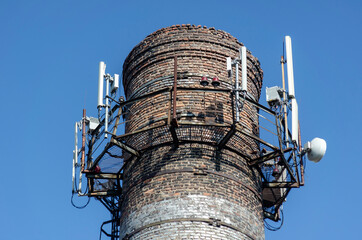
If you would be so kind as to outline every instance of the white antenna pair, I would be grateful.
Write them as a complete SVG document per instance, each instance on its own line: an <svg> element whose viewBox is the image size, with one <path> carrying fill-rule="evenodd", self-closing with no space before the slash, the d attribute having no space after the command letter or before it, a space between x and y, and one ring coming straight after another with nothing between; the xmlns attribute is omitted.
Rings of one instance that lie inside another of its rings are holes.
<svg viewBox="0 0 362 240"><path fill-rule="evenodd" d="M112 96L116 94L117 90L119 87L119 75L115 73L113 79L110 74L105 74L106 65L102 60L99 64L99 69L98 90L98 103L97 107L99 112L101 111L102 107L105 107L105 133L104 137L107 138L108 136L108 130L109 106L110 108L109 102L109 98L113 98L109 95L109 86L111 83L111 94ZM104 78L106 79L106 87L105 104L103 104L103 100Z"/></svg>
<svg viewBox="0 0 362 240"><path fill-rule="evenodd" d="M232 66L235 66L235 87L236 95L235 93L236 111L236 122L240 122L240 116L238 104L239 104L239 91L247 92L247 57L246 48L247 47L243 46L239 49L239 58L237 58L232 61L231 57L226 58L227 68L229 78L232 78ZM242 77L241 88L240 90L239 83L239 61L241 63Z"/></svg>
<svg viewBox="0 0 362 240"><path fill-rule="evenodd" d="M110 77L110 75L105 73L106 67L106 65L102 60L99 64L99 68L98 87L98 103L97 108L101 108L105 106L103 102L104 96L103 97L104 83L104 78L108 79L111 83L111 93L115 93L116 91L119 87L119 76L118 74L114 74L114 78ZM107 87L106 85L106 99L108 96L109 92L107 92L108 85ZM108 81L107 86L109 83Z"/></svg>
<svg viewBox="0 0 362 240"><path fill-rule="evenodd" d="M302 144L298 142L299 140L299 127L298 110L298 106L297 101L295 97L294 78L293 64L292 49L291 36L285 36L286 61L287 65L288 89L288 97L291 101L292 115L292 141L297 143L297 145ZM320 138L314 138L311 142L307 142L304 147L302 154L307 154L309 160L315 162L319 162L324 155L326 151L327 145L325 140ZM285 132L288 134L288 130L286 128Z"/></svg>
<svg viewBox="0 0 362 240"><path fill-rule="evenodd" d="M240 57L238 58L236 58L233 62L230 56L226 59L227 61L227 70L230 78L232 75L232 66L238 66L236 67L236 71L238 74L238 68L239 62L241 62L242 72L242 86L241 90L243 91L247 91L247 59L246 48L247 47L243 46L239 49ZM238 75L237 73L236 75L237 81L238 79Z"/></svg>

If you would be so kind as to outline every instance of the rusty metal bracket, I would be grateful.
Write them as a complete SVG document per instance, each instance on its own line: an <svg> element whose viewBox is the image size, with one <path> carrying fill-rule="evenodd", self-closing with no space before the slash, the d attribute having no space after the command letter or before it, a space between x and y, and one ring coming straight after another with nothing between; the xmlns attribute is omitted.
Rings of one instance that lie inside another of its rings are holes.
<svg viewBox="0 0 362 240"><path fill-rule="evenodd" d="M212 218L208 218L213 222L209 222L209 225L211 225L215 227L220 227L221 225L221 220L220 219Z"/></svg>
<svg viewBox="0 0 362 240"><path fill-rule="evenodd" d="M264 162L277 157L281 156L283 154L282 151L279 150L275 150L277 151L272 152L257 158L252 160L252 161L247 164L250 166L252 166L257 165ZM284 150L283 151L285 153L289 152L294 149L292 148L288 148Z"/></svg>
<svg viewBox="0 0 362 240"><path fill-rule="evenodd" d="M98 197L102 196L103 197L114 196L118 196L120 193L120 191L113 190L110 190L106 191L101 191L93 192L86 194L80 196Z"/></svg>
<svg viewBox="0 0 362 240"><path fill-rule="evenodd" d="M171 124L170 129L169 127L171 133L174 145L176 148L179 147L179 141L177 136L176 129L178 126L178 124L176 118L173 118L171 122Z"/></svg>
<svg viewBox="0 0 362 240"><path fill-rule="evenodd" d="M136 150L129 146L113 138L112 138L111 142L112 144L117 146L121 148L126 151L135 156L140 157L140 153Z"/></svg>
<svg viewBox="0 0 362 240"><path fill-rule="evenodd" d="M218 144L217 150L219 151L224 148L224 147L230 139L236 132L236 128L235 124L232 124L230 129L229 131L224 137Z"/></svg>
<svg viewBox="0 0 362 240"><path fill-rule="evenodd" d="M299 184L296 182L263 182L262 185L263 188L299 188Z"/></svg>
<svg viewBox="0 0 362 240"><path fill-rule="evenodd" d="M273 221L277 222L279 219L279 217L277 213L273 214L269 212L265 211L263 211L264 218L267 218Z"/></svg>
<svg viewBox="0 0 362 240"><path fill-rule="evenodd" d="M91 173L86 173L86 177L88 178L99 179L122 179L122 174L120 175L113 173L97 173L89 172Z"/></svg>

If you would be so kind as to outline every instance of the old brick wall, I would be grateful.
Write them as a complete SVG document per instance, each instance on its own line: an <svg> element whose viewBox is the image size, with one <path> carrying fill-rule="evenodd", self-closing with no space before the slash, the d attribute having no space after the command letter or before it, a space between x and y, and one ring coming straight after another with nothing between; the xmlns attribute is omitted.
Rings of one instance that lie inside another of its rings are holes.
<svg viewBox="0 0 362 240"><path fill-rule="evenodd" d="M259 147L257 142L241 138L229 142L230 148L218 151L214 143L224 136L228 129L209 126L202 127L189 125L178 128L177 133L180 139L180 145L176 148L171 144L165 144L164 140L170 135L168 127L151 130L142 135L135 135L126 139L126 143L138 149L142 149L142 156L138 158L128 156L124 173L121 230L120 239L127 236L131 239L264 239L264 231L261 200L260 176L255 170L248 167L245 159L236 151L230 151L232 147L252 156ZM201 76L218 77L221 81L220 89L231 89L232 84L227 77L225 57L237 57L241 44L228 33L212 28L190 25L178 25L158 30L148 36L131 51L124 64L123 75L123 82L127 100L135 98L173 85L174 56L178 56L178 87L200 87ZM214 124L231 124L233 120L230 94L193 92L178 91L177 106L177 119ZM169 110L169 93L165 92L138 102L128 109L126 132L131 132L146 127L156 126L166 118ZM251 95L257 100L259 99L263 74L257 59L248 52L248 88ZM241 116L241 125L254 134L258 135L258 124L257 111L251 105L245 104ZM205 88L215 88L211 85Z"/></svg>

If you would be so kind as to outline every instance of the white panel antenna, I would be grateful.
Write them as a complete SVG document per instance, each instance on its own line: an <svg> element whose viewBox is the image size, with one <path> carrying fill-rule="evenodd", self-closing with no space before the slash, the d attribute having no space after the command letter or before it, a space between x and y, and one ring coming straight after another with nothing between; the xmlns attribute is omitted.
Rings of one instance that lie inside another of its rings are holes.
<svg viewBox="0 0 362 240"><path fill-rule="evenodd" d="M226 59L227 67L228 77L231 78L232 72L232 61L231 57L227 57Z"/></svg>
<svg viewBox="0 0 362 240"><path fill-rule="evenodd" d="M242 91L247 91L247 57L246 48L247 47L243 46L241 48L241 59L242 75Z"/></svg>
<svg viewBox="0 0 362 240"><path fill-rule="evenodd" d="M114 93L112 92L116 92L119 87L119 76L118 74L114 74L114 78L113 80L111 92Z"/></svg>
<svg viewBox="0 0 362 240"><path fill-rule="evenodd" d="M295 141L298 145L299 133L299 129L298 112L298 107L297 102L295 98L293 98L291 99L292 117L292 141Z"/></svg>
<svg viewBox="0 0 362 240"><path fill-rule="evenodd" d="M226 59L227 65L227 71L231 71L232 69L232 62L231 57L227 57Z"/></svg>
<svg viewBox="0 0 362 240"><path fill-rule="evenodd" d="M295 97L294 82L293 63L292 50L292 45L290 36L285 36L286 57L287 67L288 86L288 94L289 98L293 98Z"/></svg>
<svg viewBox="0 0 362 240"><path fill-rule="evenodd" d="M103 96L104 80L106 65L102 60L99 64L99 71L98 88L98 103L97 108L100 108L104 106L103 101Z"/></svg>

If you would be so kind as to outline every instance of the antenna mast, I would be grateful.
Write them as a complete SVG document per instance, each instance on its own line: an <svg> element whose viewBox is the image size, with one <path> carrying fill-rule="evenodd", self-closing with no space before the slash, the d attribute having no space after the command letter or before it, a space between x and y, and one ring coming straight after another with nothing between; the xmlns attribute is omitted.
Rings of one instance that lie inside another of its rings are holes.
<svg viewBox="0 0 362 240"><path fill-rule="evenodd" d="M287 112L287 106L288 102L286 98L285 78L284 64L285 64L284 56L281 56L281 60L282 78L282 83L283 95L283 99L284 117L284 128L286 147L289 147L289 142L288 129Z"/></svg>

